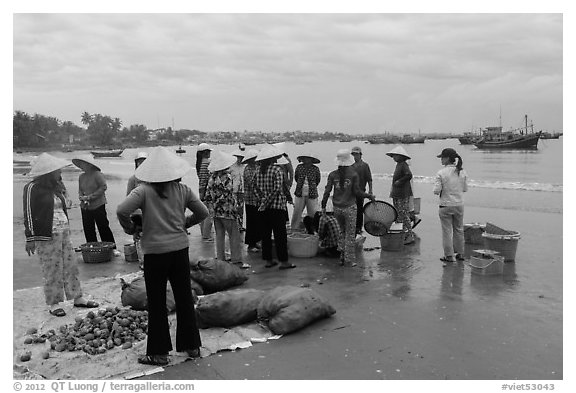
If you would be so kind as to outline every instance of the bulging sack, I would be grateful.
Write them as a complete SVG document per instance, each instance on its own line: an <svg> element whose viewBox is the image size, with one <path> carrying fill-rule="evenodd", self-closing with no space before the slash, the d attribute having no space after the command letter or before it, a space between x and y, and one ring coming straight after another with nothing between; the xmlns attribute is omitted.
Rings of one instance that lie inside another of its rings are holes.
<svg viewBox="0 0 576 393"><path fill-rule="evenodd" d="M122 292L121 295L121 301L123 306L129 306L135 310L148 310L148 303L146 290L144 277L139 277L128 283L121 279ZM170 283L168 283L166 293L167 312L172 312L176 309L174 297Z"/></svg>
<svg viewBox="0 0 576 393"><path fill-rule="evenodd" d="M216 259L212 259L210 260L201 260L196 263L198 264L191 264L191 271L190 271L192 279L201 285L206 294L217 292L236 286L240 285L245 282L248 278L245 272L238 267L227 262Z"/></svg>
<svg viewBox="0 0 576 393"><path fill-rule="evenodd" d="M199 327L203 328L212 327L230 327L239 325L256 320L258 306L265 292L254 289L235 289L207 295L200 299L196 307L197 319Z"/></svg>
<svg viewBox="0 0 576 393"><path fill-rule="evenodd" d="M260 322L264 322L274 334L287 334L300 329L319 319L327 318L336 312L334 308L319 295L311 289L289 286L282 286L274 289L266 293L263 297L258 307L257 317Z"/></svg>

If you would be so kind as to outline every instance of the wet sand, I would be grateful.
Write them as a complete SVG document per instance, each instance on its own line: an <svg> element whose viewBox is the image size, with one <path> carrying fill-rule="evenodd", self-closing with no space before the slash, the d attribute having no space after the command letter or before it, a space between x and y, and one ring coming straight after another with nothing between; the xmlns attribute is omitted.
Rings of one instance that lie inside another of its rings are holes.
<svg viewBox="0 0 576 393"><path fill-rule="evenodd" d="M246 254L246 261L252 264L249 280L242 286L249 288L269 289L281 285L308 285L329 300L337 311L335 315L279 340L231 353L227 352L168 368L162 373L147 377L151 379L310 379L477 380L559 380L563 378L562 214L483 207L466 207L465 222L493 222L522 233L514 263L506 264L504 276L485 277L472 275L469 266L462 264L443 268L439 259L442 254L437 207L428 185L416 184L422 198L422 222L415 231L419 238L416 243L399 252L375 251L358 251L358 267L339 267L337 260L323 258L291 259L298 267L292 270L265 269L258 254ZM43 284L36 257L28 257L24 250L23 226L14 212L13 289L34 287ZM82 280L138 270L137 264L114 258L112 262L96 265L79 262ZM120 249L132 239L122 232L114 215L117 203L123 196L125 181L121 179L108 184L108 216ZM214 256L213 243L201 243L199 228L193 227L190 237L191 259L208 258ZM84 243L79 208L70 211L74 245ZM379 239L368 235L363 248L379 247ZM482 246L467 246L467 253ZM384 190L376 189L377 194L384 195ZM14 204L20 203L15 195ZM475 189L475 193L488 192Z"/></svg>

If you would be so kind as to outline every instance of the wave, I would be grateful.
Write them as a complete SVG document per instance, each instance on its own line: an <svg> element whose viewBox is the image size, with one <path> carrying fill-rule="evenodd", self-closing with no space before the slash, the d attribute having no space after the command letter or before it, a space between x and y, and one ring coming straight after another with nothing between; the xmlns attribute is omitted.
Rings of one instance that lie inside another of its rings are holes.
<svg viewBox="0 0 576 393"><path fill-rule="evenodd" d="M470 188L482 188L495 189L514 190L529 191L548 192L563 193L563 185L561 184L548 183L526 182L503 181L493 180L481 180L469 179L468 184ZM420 183L433 184L435 180L435 177L429 176L414 176L412 180L416 183ZM383 173L372 174L373 179L384 180L388 180L392 178L393 174ZM328 172L322 174L323 176L327 176Z"/></svg>

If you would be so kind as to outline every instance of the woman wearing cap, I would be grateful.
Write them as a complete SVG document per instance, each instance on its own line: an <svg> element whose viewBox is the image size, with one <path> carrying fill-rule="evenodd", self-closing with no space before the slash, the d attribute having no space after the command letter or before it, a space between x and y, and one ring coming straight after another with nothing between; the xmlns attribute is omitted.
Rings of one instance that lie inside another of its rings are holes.
<svg viewBox="0 0 576 393"><path fill-rule="evenodd" d="M77 263L70 236L70 229L66 201L64 195L65 189L61 180L61 169L72 164L65 160L43 153L33 162L31 171L27 174L34 179L24 186L23 201L24 222L26 241L25 248L29 256L37 252L42 270L44 282L44 290L45 300L51 314L58 317L66 316L65 311L57 305L66 298L74 300L74 307L98 307L97 303L83 299Z"/></svg>
<svg viewBox="0 0 576 393"><path fill-rule="evenodd" d="M358 197L368 198L374 201L375 197L370 193L366 193L360 190L358 174L352 167L354 160L349 149L342 149L337 152L337 156L335 161L338 168L329 174L322 201L322 213L326 214L326 205L333 189L333 197L334 215L338 221L340 229L339 246L341 253L340 257L341 265L345 265L356 266L356 261L355 248L356 218L357 214L356 199Z"/></svg>
<svg viewBox="0 0 576 393"><path fill-rule="evenodd" d="M243 163L246 165L244 169L243 176L246 216L246 222L245 243L249 252L258 252L261 248L257 245L261 240L261 224L260 215L258 211L259 206L257 197L254 190L256 178L259 168L259 167L255 160L258 154L257 150L251 149L245 152Z"/></svg>
<svg viewBox="0 0 576 393"><path fill-rule="evenodd" d="M396 165L392 180L392 185L390 193L390 198L392 198L394 206L398 213L397 221L403 223L404 239L404 244L410 244L414 242L414 236L412 230L410 214L410 198L413 194L410 182L413 176L409 167L406 161L411 158L402 146L397 146L386 154L392 158L396 163Z"/></svg>
<svg viewBox="0 0 576 393"><path fill-rule="evenodd" d="M300 162L295 169L294 178L296 182L294 207L291 225L291 229L298 229L302 220L302 213L305 206L307 211L307 216L313 218L317 209L317 204L318 192L317 187L320 182L321 178L320 170L315 164L321 163L319 159L315 157L313 153L297 156L297 160Z"/></svg>
<svg viewBox="0 0 576 393"><path fill-rule="evenodd" d="M244 216L244 191L243 174L245 166L242 162L246 151L239 149L233 152L232 155L236 157L236 161L229 169L232 178L234 189L234 193L237 201L238 213L241 220L239 230L244 231L242 224Z"/></svg>
<svg viewBox="0 0 576 393"><path fill-rule="evenodd" d="M210 161L211 147L206 143L201 143L198 147L196 155L196 170L199 181L199 197L202 202L204 199L206 188L208 182L209 176L208 166ZM212 219L208 216L200 225L201 235L204 242L213 242L214 240L212 236Z"/></svg>
<svg viewBox="0 0 576 393"><path fill-rule="evenodd" d="M265 267L273 267L279 263L273 260L272 251L272 232L274 235L274 239L278 261L280 262L280 269L287 269L297 267L288 262L286 222L287 206L286 208L287 201L284 189L284 172L280 167L274 164L278 158L282 156L283 152L271 145L263 148L255 160L261 165L256 177L254 191L258 201L258 211L260 212L262 225L262 257L266 262Z"/></svg>
<svg viewBox="0 0 576 393"><path fill-rule="evenodd" d="M190 188L180 182L181 178L192 169L187 162L164 147L157 147L152 150L148 158L135 172L136 177L144 183L133 190L117 208L117 217L126 234L134 234L137 228L130 218L131 214L137 209L143 209L141 245L144 253L144 274L148 304L149 317L146 355L138 358L139 363L165 366L168 362L168 354L172 349L166 306L166 287L169 279L174 295L177 316L176 351L185 352L191 357L198 357L201 344L200 337L196 322L190 282L189 247L186 229L204 220L208 215L208 210ZM187 208L193 212L191 216L184 215Z"/></svg>
<svg viewBox="0 0 576 393"><path fill-rule="evenodd" d="M216 237L216 255L219 260L225 261L225 237L227 232L230 241L231 263L237 264L242 268L249 268L250 265L242 262L241 241L240 229L242 226L242 218L239 212L239 203L236 197L237 191L230 169L233 164L237 162L237 158L230 154L217 151L209 164L208 169L211 173L206 190L204 201L209 209L210 215L214 221L214 225Z"/></svg>
<svg viewBox="0 0 576 393"><path fill-rule="evenodd" d="M441 162L444 167L437 172L433 192L439 196L439 214L442 230L442 239L444 255L441 259L444 266L457 260L464 261L464 230L463 217L464 213L463 192L467 192L467 173L462 169L463 160L453 148L446 148L436 157L441 158Z"/></svg>
<svg viewBox="0 0 576 393"><path fill-rule="evenodd" d="M79 176L79 195L83 227L86 242L97 242L96 227L97 227L102 242L111 242L115 244L115 240L112 232L110 228L105 206L107 202L105 194L107 187L106 181L103 176L99 167L95 164L91 158L75 158L71 161L84 172ZM114 253L117 257L120 253L114 249Z"/></svg>

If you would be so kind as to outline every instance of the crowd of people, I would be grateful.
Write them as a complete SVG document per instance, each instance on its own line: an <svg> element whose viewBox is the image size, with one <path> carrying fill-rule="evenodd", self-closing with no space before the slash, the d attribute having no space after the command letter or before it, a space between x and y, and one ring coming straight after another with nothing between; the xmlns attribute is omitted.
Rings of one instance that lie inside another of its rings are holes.
<svg viewBox="0 0 576 393"><path fill-rule="evenodd" d="M266 268L292 269L297 266L289 261L287 236L289 231L300 230L318 234L325 256L339 258L342 266L356 266L355 238L362 233L363 206L366 199L375 201L370 165L363 160L361 147L338 150L334 162L335 169L329 173L323 193L318 190L321 179L318 156L311 152L296 156L298 163L295 169L282 144L265 146L259 151L240 147L232 153L215 150L205 142L197 148L196 169L199 181L197 194L180 180L192 169L187 161L163 147L152 148L149 155L141 151L135 158L135 172L128 182L125 200L118 205L116 215L124 231L133 236L143 268L149 307L147 352L137 360L143 364L166 365L172 348L166 309L166 287L169 280L174 293L177 317L176 350L198 358L201 344L192 301L190 281L188 227L199 225L203 242L215 242L215 257L243 268L252 267L243 260L242 241L250 253L260 253ZM72 163L43 152L33 163L28 176L33 179L24 187L24 220L27 254L38 254L43 274L45 300L50 314L60 317L67 314L59 304L70 298L75 307L99 307L98 303L84 299L78 275L78 268L71 240L67 209L71 206L71 200L61 178L61 170ZM453 148L445 148L438 156L443 167L436 174L433 191L439 198L439 216L442 230L443 266L464 259L463 192L467 192L467 178L462 159ZM71 161L83 171L79 178L79 199L86 242L97 242L96 227L102 241L116 244L106 214L106 182L98 166L90 159L76 158ZM396 162L390 194L398 214L397 221L402 223L405 244L414 243L413 229L419 222L413 212L412 174L408 162L410 157L404 148L397 146L386 154ZM294 204L290 221L287 204ZM294 197L290 191L295 182ZM228 242L230 252L229 259L226 250Z"/></svg>

